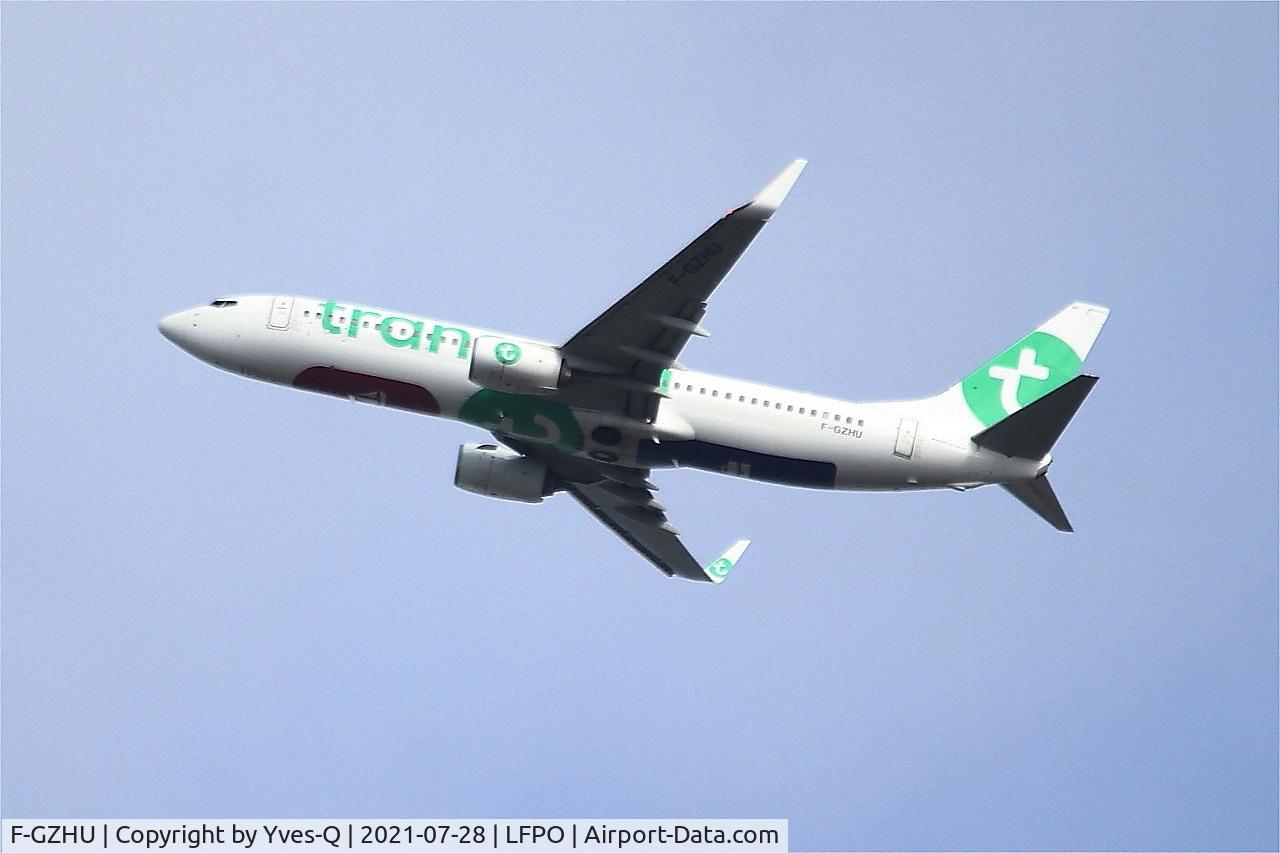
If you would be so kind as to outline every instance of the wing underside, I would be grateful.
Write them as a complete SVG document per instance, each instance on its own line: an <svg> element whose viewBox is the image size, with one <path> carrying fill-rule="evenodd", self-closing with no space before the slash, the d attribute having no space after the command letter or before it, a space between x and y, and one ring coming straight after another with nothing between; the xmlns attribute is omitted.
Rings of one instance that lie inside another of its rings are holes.
<svg viewBox="0 0 1280 853"><path fill-rule="evenodd" d="M494 432L495 439L520 453L543 463L555 479L555 491L567 491L590 513L666 575L694 581L722 582L749 544L749 540L740 540L705 567L696 560L681 541L679 532L668 520L665 507L654 498L656 487L648 481L649 470L598 463L569 456L549 446L517 440Z"/></svg>
<svg viewBox="0 0 1280 853"><path fill-rule="evenodd" d="M613 411L638 420L653 421L660 401L661 372L679 365L677 358L690 337L708 335L701 325L709 297L776 210L802 172L807 161L798 158L782 172L751 201L729 212L642 282L567 341L559 350L569 359L581 381L564 395L570 404Z"/></svg>
<svg viewBox="0 0 1280 853"><path fill-rule="evenodd" d="M680 540L678 531L670 525L663 508L653 506L652 495L645 504L639 490L636 495L628 496L618 493L631 487L614 487L608 484L590 484L571 483L565 489L586 509L605 525L668 576L676 576L695 581L710 581L707 573Z"/></svg>

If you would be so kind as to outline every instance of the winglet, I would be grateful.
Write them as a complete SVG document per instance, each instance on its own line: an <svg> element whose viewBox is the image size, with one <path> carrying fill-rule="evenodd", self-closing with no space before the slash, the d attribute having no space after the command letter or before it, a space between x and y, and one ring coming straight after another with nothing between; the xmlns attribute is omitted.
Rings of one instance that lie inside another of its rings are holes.
<svg viewBox="0 0 1280 853"><path fill-rule="evenodd" d="M776 177L747 204L733 211L731 215L763 221L767 221L783 202L807 164L807 160L801 158L795 160Z"/></svg>
<svg viewBox="0 0 1280 853"><path fill-rule="evenodd" d="M710 581L717 584L722 582L740 559L742 555L750 544L750 539L741 539L736 542L713 562L704 568L705 573Z"/></svg>

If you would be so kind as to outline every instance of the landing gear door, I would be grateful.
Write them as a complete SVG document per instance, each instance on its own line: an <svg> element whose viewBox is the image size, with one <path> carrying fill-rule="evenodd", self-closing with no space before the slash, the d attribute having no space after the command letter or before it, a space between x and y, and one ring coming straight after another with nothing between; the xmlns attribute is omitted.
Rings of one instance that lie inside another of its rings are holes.
<svg viewBox="0 0 1280 853"><path fill-rule="evenodd" d="M267 324L269 328L279 330L286 330L289 326L295 297L287 296L278 296L273 299L271 310Z"/></svg>
<svg viewBox="0 0 1280 853"><path fill-rule="evenodd" d="M895 455L909 459L913 455L918 423L915 419L901 418L894 451Z"/></svg>

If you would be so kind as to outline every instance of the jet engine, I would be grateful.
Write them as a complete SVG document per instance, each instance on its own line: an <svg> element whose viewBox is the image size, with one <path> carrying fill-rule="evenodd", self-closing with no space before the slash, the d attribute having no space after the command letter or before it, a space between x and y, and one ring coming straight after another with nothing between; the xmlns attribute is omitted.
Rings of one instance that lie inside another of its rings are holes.
<svg viewBox="0 0 1280 853"><path fill-rule="evenodd" d="M472 382L494 390L520 394L550 394L563 385L567 377L567 367L562 357L555 349L527 342L517 342L495 336L481 336L474 341L473 352L468 375Z"/></svg>
<svg viewBox="0 0 1280 853"><path fill-rule="evenodd" d="M545 464L528 458L508 448L492 444L463 444L459 450L454 484L464 490L489 497L529 503L540 503L545 495L549 494L547 468Z"/></svg>

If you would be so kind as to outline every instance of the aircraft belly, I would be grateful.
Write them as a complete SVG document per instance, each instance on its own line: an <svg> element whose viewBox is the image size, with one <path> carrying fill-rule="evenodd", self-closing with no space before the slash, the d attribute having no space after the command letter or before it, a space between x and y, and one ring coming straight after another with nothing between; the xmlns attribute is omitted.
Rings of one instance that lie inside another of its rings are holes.
<svg viewBox="0 0 1280 853"><path fill-rule="evenodd" d="M693 427L696 438L684 441L664 441L648 447L640 445L640 462L653 467L691 467L764 482L820 489L835 488L837 468L829 448L810 431L807 421L797 424L783 416L744 417L730 416L736 409L713 404L681 407L681 413Z"/></svg>
<svg viewBox="0 0 1280 853"><path fill-rule="evenodd" d="M641 465L647 467L690 467L764 482L823 489L833 489L836 477L836 466L828 461L805 459L747 449L699 440L641 444L638 459Z"/></svg>
<svg viewBox="0 0 1280 853"><path fill-rule="evenodd" d="M848 416L840 421L788 412L762 412L756 417L727 417L728 408L713 405L693 405L683 412L696 429L696 442L664 443L652 451L655 466L665 463L698 468L780 484L843 490L899 490L943 487L973 479L964 475L972 457L968 448L937 441L929 424L902 418L898 412L871 407L844 407ZM902 441L904 427L910 429L910 442Z"/></svg>

